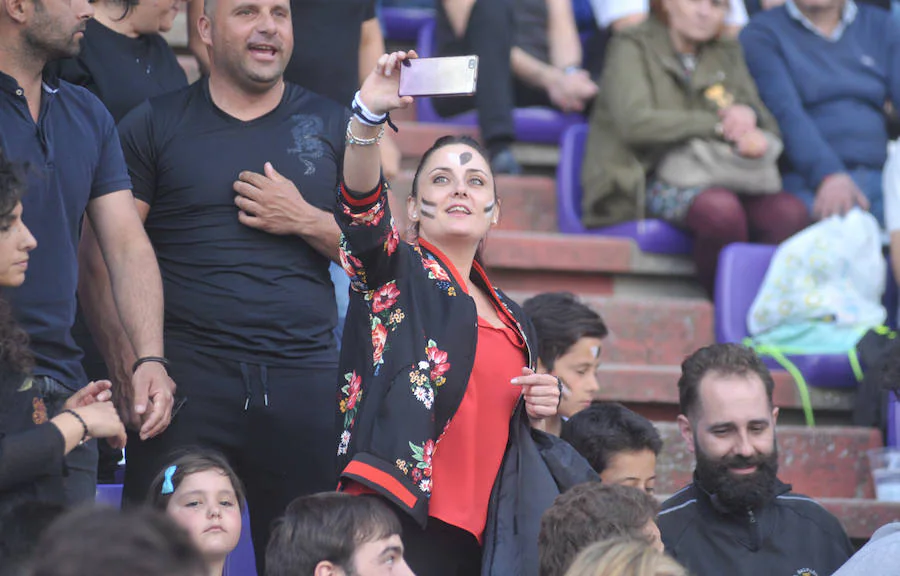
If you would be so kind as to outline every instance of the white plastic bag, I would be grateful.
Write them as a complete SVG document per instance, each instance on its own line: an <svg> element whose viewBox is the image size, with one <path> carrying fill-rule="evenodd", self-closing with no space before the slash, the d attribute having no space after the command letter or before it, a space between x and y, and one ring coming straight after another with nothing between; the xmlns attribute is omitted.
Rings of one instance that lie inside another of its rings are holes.
<svg viewBox="0 0 900 576"><path fill-rule="evenodd" d="M881 300L885 287L886 264L882 255L880 230L877 220L868 212L855 208L844 217L832 216L813 225L782 243L776 251L760 289L748 313L748 330L754 340L798 349L790 353L804 353L802 347L814 342L816 349L805 353L829 353L829 347L846 353L848 349L844 336L882 324L887 316ZM804 342L790 342L789 335Z"/></svg>

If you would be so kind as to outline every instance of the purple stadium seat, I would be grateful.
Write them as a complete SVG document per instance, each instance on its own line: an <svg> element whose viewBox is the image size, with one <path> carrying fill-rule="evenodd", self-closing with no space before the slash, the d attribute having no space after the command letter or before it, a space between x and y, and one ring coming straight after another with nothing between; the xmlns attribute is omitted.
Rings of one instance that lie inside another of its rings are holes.
<svg viewBox="0 0 900 576"><path fill-rule="evenodd" d="M560 147L560 159L557 169L557 210L559 230L564 233L583 234L633 238L643 252L666 254L684 254L691 252L692 242L691 237L685 232L661 220L650 219L641 221L628 222L604 228L588 229L583 226L581 219L581 205L582 191L580 177L588 128L585 123L568 128L563 134Z"/></svg>
<svg viewBox="0 0 900 576"><path fill-rule="evenodd" d="M96 497L95 501L98 503L118 508L121 506L123 489L123 484L99 484L97 487Z"/></svg>
<svg viewBox="0 0 900 576"><path fill-rule="evenodd" d="M227 557L225 566L223 576L257 576L254 548L251 538L250 522L248 512L245 508L242 518L242 527L241 536L238 544L234 551Z"/></svg>
<svg viewBox="0 0 900 576"><path fill-rule="evenodd" d="M563 113L547 107L514 108L513 115L516 139L523 142L547 144L557 144L563 131L570 126L584 122L584 118L581 114L571 113ZM430 98L417 98L416 103L417 121L427 123L438 123L471 126L478 126L477 112L473 110L462 114L446 118L439 116L433 106ZM421 58L434 56L434 33L436 24L433 20L423 24L419 30L416 52Z"/></svg>
<svg viewBox="0 0 900 576"><path fill-rule="evenodd" d="M381 11L381 20L386 40L403 41L415 41L418 37L419 31L422 26L434 19L435 9L422 8L384 7Z"/></svg>
<svg viewBox="0 0 900 576"><path fill-rule="evenodd" d="M725 247L720 254L716 282L715 305L716 337L718 342L742 342L748 335L746 320L750 308L760 288L772 257L776 250L775 246L734 243ZM855 387L856 383L847 355L804 355L787 357L800 371L810 386L829 388ZM777 362L767 357L763 359L770 368L779 368ZM886 294L886 301L891 296Z"/></svg>

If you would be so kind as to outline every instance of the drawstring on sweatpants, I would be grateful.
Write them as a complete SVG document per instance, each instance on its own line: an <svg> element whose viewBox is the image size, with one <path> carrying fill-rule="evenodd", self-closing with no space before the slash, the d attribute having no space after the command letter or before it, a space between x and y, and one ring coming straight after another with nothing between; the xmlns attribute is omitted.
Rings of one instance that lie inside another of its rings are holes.
<svg viewBox="0 0 900 576"><path fill-rule="evenodd" d="M246 395L244 407L244 411L247 411L252 397L252 392L249 371L249 366L245 363L241 361L240 366L243 380L245 387Z"/></svg>
<svg viewBox="0 0 900 576"><path fill-rule="evenodd" d="M246 393L244 408L244 412L248 410L252 397L252 385L250 375L250 367L247 363L241 362L240 365L241 371ZM267 377L267 365L259 365L260 376L260 380L262 384L263 390L264 403L265 407L269 407L269 393Z"/></svg>
<svg viewBox="0 0 900 576"><path fill-rule="evenodd" d="M267 365L260 365L260 377L263 387L264 399L264 403L267 408L269 404L268 401L268 395L267 372Z"/></svg>

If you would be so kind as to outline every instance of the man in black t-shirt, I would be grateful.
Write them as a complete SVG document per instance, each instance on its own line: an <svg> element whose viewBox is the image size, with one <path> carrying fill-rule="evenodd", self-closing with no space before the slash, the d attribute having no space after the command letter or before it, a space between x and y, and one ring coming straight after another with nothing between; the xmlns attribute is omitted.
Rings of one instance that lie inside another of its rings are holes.
<svg viewBox="0 0 900 576"><path fill-rule="evenodd" d="M143 501L152 478L167 464L171 450L197 444L224 452L246 485L252 530L260 572L270 525L294 497L336 487L336 455L332 444L337 378L334 295L328 272L329 259L337 259L339 231L331 213L339 178L348 112L338 104L283 80L283 72L293 46L289 0L216 0L207 4L198 29L210 52L210 76L187 88L150 99L127 115L120 124L120 133L138 207L159 260L166 294L165 325L167 352L173 374L186 400L167 431L150 443L129 438L125 487L126 501Z"/></svg>

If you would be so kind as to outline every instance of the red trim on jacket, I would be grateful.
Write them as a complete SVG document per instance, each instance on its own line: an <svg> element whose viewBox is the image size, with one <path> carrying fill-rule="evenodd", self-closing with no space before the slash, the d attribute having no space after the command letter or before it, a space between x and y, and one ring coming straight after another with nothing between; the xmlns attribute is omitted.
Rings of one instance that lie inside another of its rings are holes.
<svg viewBox="0 0 900 576"><path fill-rule="evenodd" d="M417 502L417 496L410 491L394 478L381 470L375 467L357 460L352 460L345 468L342 474L358 476L376 484L394 496L408 507L413 509Z"/></svg>
<svg viewBox="0 0 900 576"><path fill-rule="evenodd" d="M340 191L345 202L351 206L358 208L365 207L374 204L379 198L381 194L383 184L380 182L378 186L370 193L363 197L356 197L351 194L346 187L343 181L340 184Z"/></svg>

